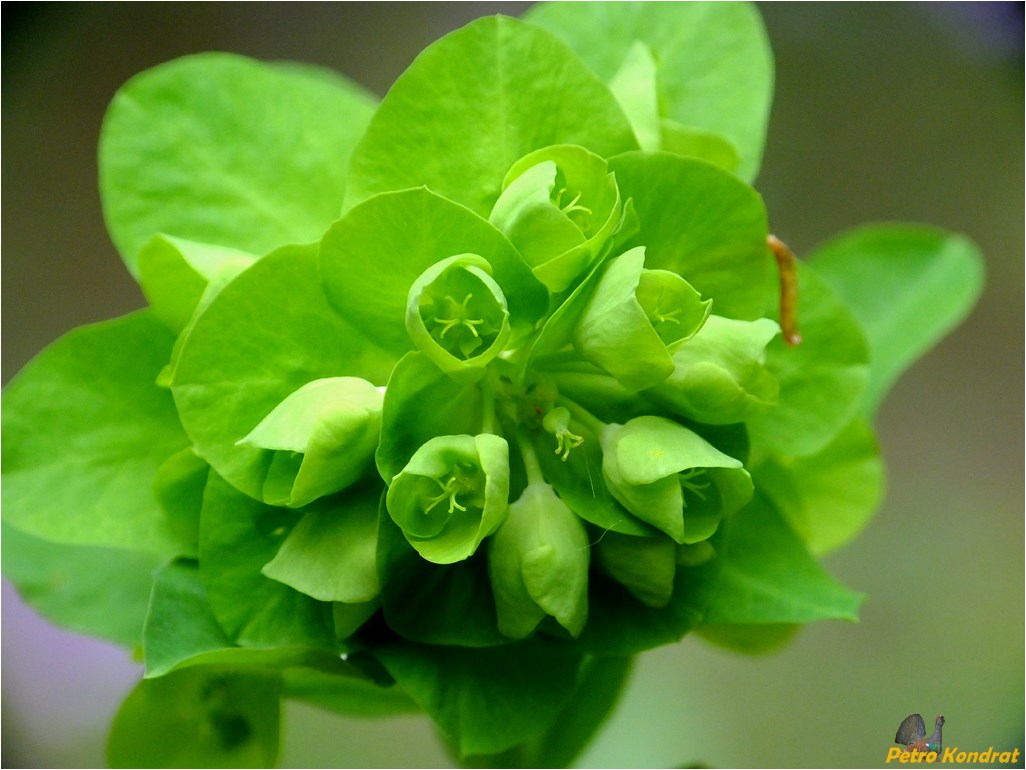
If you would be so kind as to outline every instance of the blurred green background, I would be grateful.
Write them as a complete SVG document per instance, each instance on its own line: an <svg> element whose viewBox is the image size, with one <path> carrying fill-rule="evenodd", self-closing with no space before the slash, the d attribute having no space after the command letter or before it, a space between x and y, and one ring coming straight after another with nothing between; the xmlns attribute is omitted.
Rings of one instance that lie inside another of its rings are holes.
<svg viewBox="0 0 1026 770"><path fill-rule="evenodd" d="M979 242L987 259L987 291L972 318L901 380L879 416L879 431L890 469L887 502L860 539L826 561L841 581L869 595L859 624L823 623L807 628L784 650L756 658L741 657L693 639L642 655L620 708L579 764L596 767L751 766L880 767L899 722L911 712L946 715L945 744L968 750L1024 748L1023 282L1023 3L775 4L761 5L777 60L777 87L764 166L756 185L766 198L772 229L800 254L839 230L868 221L912 219L964 232ZM73 326L125 313L144 304L105 234L96 191L95 148L104 108L119 84L146 67L189 52L218 48L270 59L297 59L334 66L381 95L424 45L475 17L500 11L518 16L527 3L219 4L5 4L2 56L2 364L5 383L40 348ZM115 708L140 669L117 648L55 630L23 607L5 583L2 607L2 766L79 767L102 765L104 733ZM284 766L449 766L426 719L348 721L307 707L289 706L285 712Z"/></svg>

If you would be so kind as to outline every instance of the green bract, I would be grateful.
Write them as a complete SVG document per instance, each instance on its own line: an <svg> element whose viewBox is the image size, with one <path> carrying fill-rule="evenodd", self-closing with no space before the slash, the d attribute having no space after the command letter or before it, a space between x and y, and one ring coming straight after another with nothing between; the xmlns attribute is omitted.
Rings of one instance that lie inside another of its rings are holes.
<svg viewBox="0 0 1026 770"><path fill-rule="evenodd" d="M777 324L767 318L751 322L734 320L713 315L709 317L702 329L687 344L677 347L672 356L673 370L665 380L646 394L679 416L709 424L727 424L743 422L753 416L770 408L776 403L779 386L776 379L765 366L765 346L780 332Z"/></svg>
<svg viewBox="0 0 1026 770"><path fill-rule="evenodd" d="M372 383L353 377L339 377L312 381L290 395L264 418L239 444L273 450L274 455L264 480L263 497L268 504L301 507L325 495L345 488L363 476L371 465L380 430L382 394Z"/></svg>
<svg viewBox="0 0 1026 770"><path fill-rule="evenodd" d="M615 179L602 158L579 146L555 146L533 152L518 160L507 173L502 192L488 219L504 232L530 266L536 278L554 293L562 292L595 260L621 225L623 208Z"/></svg>
<svg viewBox="0 0 1026 770"><path fill-rule="evenodd" d="M581 356L608 372L630 390L642 390L662 382L673 369L672 351L701 328L709 312L710 301L702 301L699 294L680 275L664 270L644 270L644 247L637 247L609 261L578 323L574 344Z"/></svg>
<svg viewBox="0 0 1026 770"><path fill-rule="evenodd" d="M489 434L475 435L438 436L426 442L413 456L404 469L391 480L386 500L389 513L417 551L429 561L446 564L462 560L470 556L485 537L495 531L507 514L509 486L508 446L503 438Z"/></svg>
<svg viewBox="0 0 1026 770"><path fill-rule="evenodd" d="M475 765L563 766L573 761L614 703L635 654L697 631L721 644L755 650L797 623L856 616L861 596L834 582L812 556L843 545L867 523L881 497L883 468L870 420L890 383L970 308L980 284L979 257L965 238L911 226L876 226L833 240L779 281L765 205L750 181L759 166L773 75L764 33L752 5L641 3L540 3L521 21L499 16L478 20L430 45L378 103L341 77L304 66L263 64L223 53L188 57L135 77L114 99L100 139L101 191L109 232L152 308L71 332L40 353L6 388L3 412L3 569L25 598L54 622L141 650L147 675L116 716L108 755L114 765L267 765L276 756L279 699L301 699L346 715L427 712L458 756ZM143 734L170 736L175 752L159 755ZM782 338L799 320L801 345Z"/></svg>
<svg viewBox="0 0 1026 770"><path fill-rule="evenodd" d="M485 376L485 366L501 352L511 335L507 304L501 288L491 277L489 262L476 254L454 256L435 264L421 275L410 288L406 311L407 330L416 346L447 374L457 381L471 382Z"/></svg>
<svg viewBox="0 0 1026 770"><path fill-rule="evenodd" d="M666 418L643 415L623 425L609 425L602 434L603 456L602 472L611 493L633 514L664 532L679 543L694 543L711 537L722 518L737 511L750 500L753 488L748 472L744 470L740 461L722 453L696 433Z"/></svg>

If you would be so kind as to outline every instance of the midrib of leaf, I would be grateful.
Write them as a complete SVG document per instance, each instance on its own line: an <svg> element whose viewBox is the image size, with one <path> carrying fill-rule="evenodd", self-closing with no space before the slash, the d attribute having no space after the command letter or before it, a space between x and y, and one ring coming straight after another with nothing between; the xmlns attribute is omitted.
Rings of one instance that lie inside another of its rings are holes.
<svg viewBox="0 0 1026 770"><path fill-rule="evenodd" d="M857 614L848 610L842 615L837 615L837 607L828 603L822 604L816 601L808 601L808 595L782 590L773 583L751 575L732 567L728 567L725 571L725 577L743 586L756 589L757 594L762 594L781 602L781 604L799 610L810 611L818 616L827 615L831 617L841 617L852 620L857 620ZM850 598L845 597L845 603L858 603L859 599L858 595L854 595Z"/></svg>

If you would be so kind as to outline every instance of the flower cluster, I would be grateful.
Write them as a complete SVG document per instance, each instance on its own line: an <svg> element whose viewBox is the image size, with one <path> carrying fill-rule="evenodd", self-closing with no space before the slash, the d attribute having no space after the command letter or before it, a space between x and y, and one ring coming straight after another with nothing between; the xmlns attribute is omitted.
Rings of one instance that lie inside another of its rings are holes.
<svg viewBox="0 0 1026 770"><path fill-rule="evenodd" d="M142 650L148 676L124 704L111 738L111 761L133 767L167 763L136 738L138 723L180 737L182 765L270 763L280 697L299 698L347 713L425 709L463 756L522 750L525 765L569 762L614 700L630 656L695 631L744 649L762 649L798 623L855 616L860 597L831 580L812 556L847 541L864 525L879 499L882 471L868 418L896 373L955 319L909 324L910 338L890 350L878 329L881 369L873 371L859 317L867 315L863 252L908 278L882 281L895 296L907 285L970 298L978 281L971 244L932 230L887 227L852 233L801 265L769 231L763 200L748 183L757 170L772 78L765 38L754 9L744 4L560 3L532 8L529 23L499 16L476 21L426 48L380 103L337 76L220 54L189 56L133 78L111 105L100 146L101 191L111 236L148 300L149 309L73 332L37 357L6 389L3 414L5 574L61 623ZM724 61L693 57L696 36L720 41ZM943 255L943 271L917 282L933 255Z"/></svg>

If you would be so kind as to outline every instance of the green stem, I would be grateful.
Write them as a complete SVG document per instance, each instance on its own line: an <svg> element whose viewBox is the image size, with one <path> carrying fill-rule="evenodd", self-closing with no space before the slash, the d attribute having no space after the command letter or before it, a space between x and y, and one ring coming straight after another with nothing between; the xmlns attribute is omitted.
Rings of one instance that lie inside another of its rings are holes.
<svg viewBox="0 0 1026 770"><path fill-rule="evenodd" d="M523 460L527 477L528 485L547 483L544 477L537 455L529 437L524 429L518 429L516 436L517 441Z"/></svg>

